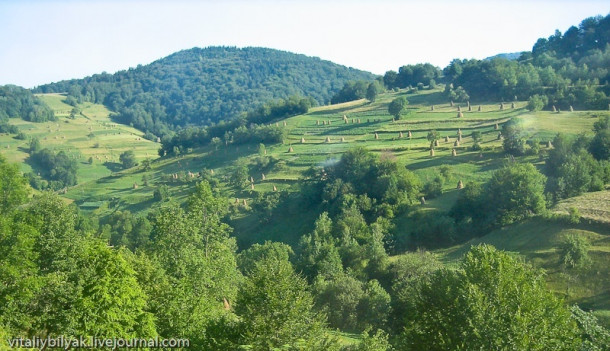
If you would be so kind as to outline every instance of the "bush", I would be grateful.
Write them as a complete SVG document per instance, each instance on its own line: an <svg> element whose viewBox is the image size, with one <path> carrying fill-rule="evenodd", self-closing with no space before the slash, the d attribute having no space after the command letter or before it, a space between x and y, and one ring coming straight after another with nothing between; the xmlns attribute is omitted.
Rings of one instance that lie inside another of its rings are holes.
<svg viewBox="0 0 610 351"><path fill-rule="evenodd" d="M169 200L170 195L169 194L169 187L166 185L160 185L153 193L153 199L158 202L166 201Z"/></svg>
<svg viewBox="0 0 610 351"><path fill-rule="evenodd" d="M560 263L568 268L585 268L591 264L591 259L588 253L590 245L587 239L580 235L568 235L562 242L560 248Z"/></svg>
<svg viewBox="0 0 610 351"><path fill-rule="evenodd" d="M535 95L531 97L530 97L527 104L526 108L530 111L539 111L543 109L548 103L548 97L544 95L540 96L541 95Z"/></svg>

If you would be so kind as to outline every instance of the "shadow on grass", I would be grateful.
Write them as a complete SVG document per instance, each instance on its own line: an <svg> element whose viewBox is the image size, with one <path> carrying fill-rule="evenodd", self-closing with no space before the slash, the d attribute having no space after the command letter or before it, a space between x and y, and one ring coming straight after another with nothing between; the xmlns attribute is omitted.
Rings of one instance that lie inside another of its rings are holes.
<svg viewBox="0 0 610 351"><path fill-rule="evenodd" d="M118 172L124 169L121 163L113 162L104 162L103 164L106 168L112 172Z"/></svg>

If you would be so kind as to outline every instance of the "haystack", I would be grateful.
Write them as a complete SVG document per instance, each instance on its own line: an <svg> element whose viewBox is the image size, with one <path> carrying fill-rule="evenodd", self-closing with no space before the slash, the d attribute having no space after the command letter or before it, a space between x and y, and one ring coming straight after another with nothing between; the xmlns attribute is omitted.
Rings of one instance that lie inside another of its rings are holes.
<svg viewBox="0 0 610 351"><path fill-rule="evenodd" d="M331 141L330 137L326 137L325 141L326 143L330 143Z"/></svg>
<svg viewBox="0 0 610 351"><path fill-rule="evenodd" d="M305 139L303 136L301 139L301 143L305 143Z"/></svg>
<svg viewBox="0 0 610 351"><path fill-rule="evenodd" d="M379 138L378 133L375 133L375 139L378 140Z"/></svg>
<svg viewBox="0 0 610 351"><path fill-rule="evenodd" d="M277 188L274 184L273 189L274 192L277 191Z"/></svg>
<svg viewBox="0 0 610 351"><path fill-rule="evenodd" d="M570 108L570 112L574 112L573 106L570 105L569 110Z"/></svg>
<svg viewBox="0 0 610 351"><path fill-rule="evenodd" d="M463 184L462 180L459 180L457 184L457 189L462 189L464 188L464 184Z"/></svg>
<svg viewBox="0 0 610 351"><path fill-rule="evenodd" d="M459 147L460 145L460 141L458 140L457 139L454 143L454 147Z"/></svg>
<svg viewBox="0 0 610 351"><path fill-rule="evenodd" d="M431 157L435 156L435 152L434 149L430 149L430 155Z"/></svg>
<svg viewBox="0 0 610 351"><path fill-rule="evenodd" d="M458 112L457 117L458 118L462 118L463 117L463 113L462 112Z"/></svg>
<svg viewBox="0 0 610 351"><path fill-rule="evenodd" d="M494 126L494 130L499 130L499 126L497 122Z"/></svg>
<svg viewBox="0 0 610 351"><path fill-rule="evenodd" d="M434 111L434 105L431 105L431 111Z"/></svg>
<svg viewBox="0 0 610 351"><path fill-rule="evenodd" d="M421 197L420 202L423 206L424 205L426 204L426 201L424 197Z"/></svg>
<svg viewBox="0 0 610 351"><path fill-rule="evenodd" d="M399 138L403 138L403 133L401 132L399 132Z"/></svg>
<svg viewBox="0 0 610 351"><path fill-rule="evenodd" d="M341 137L341 141L342 143L345 142L345 138L343 137Z"/></svg>
<svg viewBox="0 0 610 351"><path fill-rule="evenodd" d="M500 110L504 110L504 103L501 103L500 106Z"/></svg>
<svg viewBox="0 0 610 351"><path fill-rule="evenodd" d="M480 106L479 104L478 111L479 112L483 111L482 110L481 104Z"/></svg>
<svg viewBox="0 0 610 351"><path fill-rule="evenodd" d="M448 136L445 136L445 142L449 142L450 140Z"/></svg>
<svg viewBox="0 0 610 351"><path fill-rule="evenodd" d="M457 153L455 149L452 149L452 156L455 156L453 157L457 156Z"/></svg>
<svg viewBox="0 0 610 351"><path fill-rule="evenodd" d="M292 147L289 147L288 152L289 153L295 152L294 151Z"/></svg>

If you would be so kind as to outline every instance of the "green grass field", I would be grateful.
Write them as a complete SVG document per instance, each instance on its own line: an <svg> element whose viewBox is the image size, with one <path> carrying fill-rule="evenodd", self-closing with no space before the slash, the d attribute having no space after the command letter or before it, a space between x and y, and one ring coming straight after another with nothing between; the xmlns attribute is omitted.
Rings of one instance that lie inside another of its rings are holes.
<svg viewBox="0 0 610 351"><path fill-rule="evenodd" d="M86 183L112 174L120 169L119 155L126 150L133 150L140 161L146 158L154 159L158 157L157 152L159 144L143 138L143 133L135 128L115 123L109 118L110 112L103 106L98 104L86 103L79 105L82 113L74 119L68 118L73 107L63 102L64 96L59 94L44 94L38 96L53 109L59 120L54 122L34 123L18 119L11 119L10 123L16 126L30 138L37 137L40 141L42 146L57 151L62 150L79 162L79 169L77 175L79 184ZM0 149L3 155L10 161L20 164L24 173L32 170L25 160L28 156L27 151L29 140L17 140L11 135L0 135ZM93 157L93 164L88 163L89 157Z"/></svg>

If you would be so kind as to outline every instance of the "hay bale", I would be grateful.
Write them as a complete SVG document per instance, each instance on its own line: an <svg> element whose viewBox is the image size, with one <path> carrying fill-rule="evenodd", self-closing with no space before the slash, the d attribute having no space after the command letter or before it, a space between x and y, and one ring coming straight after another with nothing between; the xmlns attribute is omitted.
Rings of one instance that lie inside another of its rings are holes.
<svg viewBox="0 0 610 351"><path fill-rule="evenodd" d="M458 104L457 109L458 110L456 111L461 112L461 108Z"/></svg>
<svg viewBox="0 0 610 351"><path fill-rule="evenodd" d="M434 146L437 147L439 146L439 141L438 140L434 140Z"/></svg>
<svg viewBox="0 0 610 351"><path fill-rule="evenodd" d="M342 143L345 142L345 138L343 137L341 137L341 141Z"/></svg>
<svg viewBox="0 0 610 351"><path fill-rule="evenodd" d="M264 151L264 155L267 155L267 151L266 148Z"/></svg>
<svg viewBox="0 0 610 351"><path fill-rule="evenodd" d="M378 140L379 138L378 133L375 133L375 139Z"/></svg>
<svg viewBox="0 0 610 351"><path fill-rule="evenodd" d="M243 206L246 207L247 207L247 200L245 199L243 199Z"/></svg>
<svg viewBox="0 0 610 351"><path fill-rule="evenodd" d="M250 182L253 183L254 181L253 177L250 177Z"/></svg>
<svg viewBox="0 0 610 351"><path fill-rule="evenodd" d="M480 106L479 104L478 111L479 112L483 111L482 110L481 104Z"/></svg>
<svg viewBox="0 0 610 351"><path fill-rule="evenodd" d="M431 105L431 111L434 111L434 105Z"/></svg>
<svg viewBox="0 0 610 351"><path fill-rule="evenodd" d="M294 151L292 147L289 147L288 152L289 153L295 152Z"/></svg>
<svg viewBox="0 0 610 351"><path fill-rule="evenodd" d="M452 149L452 156L455 156L453 157L457 156L457 153L455 149Z"/></svg>
<svg viewBox="0 0 610 351"><path fill-rule="evenodd" d="M421 197L420 202L423 206L424 205L426 204L426 201L424 197Z"/></svg>
<svg viewBox="0 0 610 351"><path fill-rule="evenodd" d="M352 125L353 124L355 123L355 119L352 118L351 121Z"/></svg>
<svg viewBox="0 0 610 351"><path fill-rule="evenodd" d="M239 199L237 198L235 198L235 204L238 204L239 203Z"/></svg>
<svg viewBox="0 0 610 351"><path fill-rule="evenodd" d="M331 141L330 137L326 137L325 142L326 143L330 143Z"/></svg>
<svg viewBox="0 0 610 351"><path fill-rule="evenodd" d="M157 137L157 143L161 143L161 138L159 137Z"/></svg>
<svg viewBox="0 0 610 351"><path fill-rule="evenodd" d="M262 180L265 180L266 178L264 173L262 173Z"/></svg>
<svg viewBox="0 0 610 351"><path fill-rule="evenodd" d="M410 131L408 131L408 137L410 140L412 136L412 132Z"/></svg>
<svg viewBox="0 0 610 351"><path fill-rule="evenodd" d="M133 189L138 189L138 184L136 183L133 184Z"/></svg>
<svg viewBox="0 0 610 351"><path fill-rule="evenodd" d="M210 171L211 175L214 175L214 171L212 168Z"/></svg>
<svg viewBox="0 0 610 351"><path fill-rule="evenodd" d="M459 180L457 184L457 188L456 186L457 189L462 189L464 188L464 184L463 184L462 180Z"/></svg>
<svg viewBox="0 0 610 351"><path fill-rule="evenodd" d="M514 102L511 102L511 109L514 109L515 107L515 106Z"/></svg>
<svg viewBox="0 0 610 351"><path fill-rule="evenodd" d="M499 126L498 123L495 123L494 128L494 130L499 130Z"/></svg>
<svg viewBox="0 0 610 351"><path fill-rule="evenodd" d="M319 120L317 120L316 123L316 125L319 125Z"/></svg>
<svg viewBox="0 0 610 351"><path fill-rule="evenodd" d="M452 101L450 101L450 107L453 107L454 106L454 102Z"/></svg>
<svg viewBox="0 0 610 351"><path fill-rule="evenodd" d="M329 125L331 125L331 121L329 119L328 124Z"/></svg>
<svg viewBox="0 0 610 351"><path fill-rule="evenodd" d="M497 140L502 140L503 138L502 134L500 133L502 132L498 133L497 138Z"/></svg>
<svg viewBox="0 0 610 351"><path fill-rule="evenodd" d="M283 123L284 128L286 125L287 127L287 123L285 120Z"/></svg>
<svg viewBox="0 0 610 351"><path fill-rule="evenodd" d="M430 156L433 157L435 156L435 151L432 147L430 150Z"/></svg>
<svg viewBox="0 0 610 351"><path fill-rule="evenodd" d="M457 117L458 118L462 118L463 117L463 113L462 112L458 112Z"/></svg>
<svg viewBox="0 0 610 351"><path fill-rule="evenodd" d="M273 186L273 190L274 192L277 191L277 188L274 184Z"/></svg>
<svg viewBox="0 0 610 351"><path fill-rule="evenodd" d="M344 123L347 124L348 124L348 120L346 119L344 119Z"/></svg>
<svg viewBox="0 0 610 351"><path fill-rule="evenodd" d="M501 103L500 106L500 110L504 110L504 103Z"/></svg>
<svg viewBox="0 0 610 351"><path fill-rule="evenodd" d="M302 144L305 143L305 138L303 137L302 136L301 141Z"/></svg>
<svg viewBox="0 0 610 351"><path fill-rule="evenodd" d="M449 142L450 140L448 136L445 136L444 140L445 138L445 142Z"/></svg>
<svg viewBox="0 0 610 351"><path fill-rule="evenodd" d="M457 134L459 135L457 136L462 135L461 128L459 128Z"/></svg>
<svg viewBox="0 0 610 351"><path fill-rule="evenodd" d="M223 305L225 310L231 310L231 307L227 299L223 297Z"/></svg>
<svg viewBox="0 0 610 351"><path fill-rule="evenodd" d="M357 119L357 123L361 123L361 120L359 119Z"/></svg>
<svg viewBox="0 0 610 351"><path fill-rule="evenodd" d="M398 135L399 138L403 138L403 133L401 132L399 132L399 137Z"/></svg>
<svg viewBox="0 0 610 351"><path fill-rule="evenodd" d="M574 112L573 106L570 105L569 110L570 108L570 112Z"/></svg>
<svg viewBox="0 0 610 351"><path fill-rule="evenodd" d="M462 140L462 134L458 135L457 141L461 142Z"/></svg>
<svg viewBox="0 0 610 351"><path fill-rule="evenodd" d="M254 185L252 182L251 186L251 190L254 190Z"/></svg>
<svg viewBox="0 0 610 351"><path fill-rule="evenodd" d="M459 147L460 145L460 141L458 140L457 139L454 143L454 147Z"/></svg>
<svg viewBox="0 0 610 351"><path fill-rule="evenodd" d="M276 127L279 127L279 123L277 121L275 124Z"/></svg>
<svg viewBox="0 0 610 351"><path fill-rule="evenodd" d="M472 110L471 106L469 104L468 108L468 112L471 112Z"/></svg>
<svg viewBox="0 0 610 351"><path fill-rule="evenodd" d="M551 141L548 141L547 144L547 148L552 148L553 146Z"/></svg>
<svg viewBox="0 0 610 351"><path fill-rule="evenodd" d="M552 111L555 112L557 112L557 110L554 104L552 107Z"/></svg>
<svg viewBox="0 0 610 351"><path fill-rule="evenodd" d="M468 108L472 107L471 106L469 101L468 99L467 104Z"/></svg>

